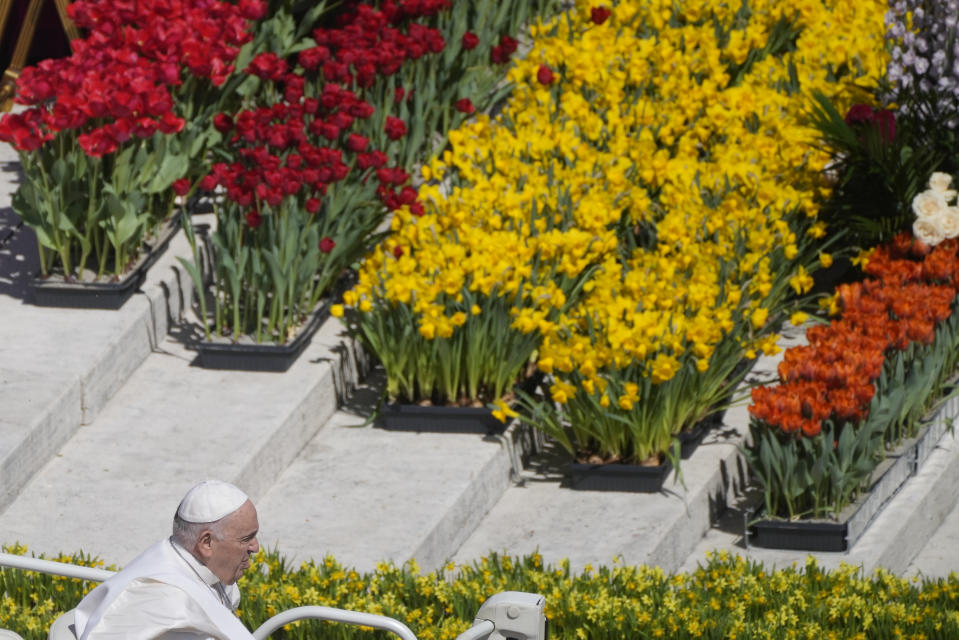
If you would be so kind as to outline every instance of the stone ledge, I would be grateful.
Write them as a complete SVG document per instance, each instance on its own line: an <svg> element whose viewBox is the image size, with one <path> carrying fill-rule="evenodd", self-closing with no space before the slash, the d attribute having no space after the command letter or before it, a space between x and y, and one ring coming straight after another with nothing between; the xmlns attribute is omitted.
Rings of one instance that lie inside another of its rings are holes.
<svg viewBox="0 0 959 640"><path fill-rule="evenodd" d="M18 408L14 436L5 444L0 462L0 510L4 509L24 486L82 425L90 424L166 334L171 323L181 315L183 300L192 295L192 283L182 273L175 256L189 256L189 247L181 232L174 238L169 249L150 270L143 286L120 310L62 309L29 305L26 281L36 269L35 238L28 228L20 227L0 249L0 272L6 280L0 292L0 312L4 317L6 342L0 345L0 359L3 363L4 376L9 382L0 387L0 405Z"/></svg>
<svg viewBox="0 0 959 640"><path fill-rule="evenodd" d="M168 336L127 381L92 423L77 431L60 454L51 458L0 516L0 528L7 544L19 539L38 552L53 553L80 549L121 565L169 530L172 514L180 497L195 481L213 477L235 482L258 502L336 409L338 391L354 387L362 355L338 336L343 327L334 319L329 319L291 370L283 374L205 370L190 365L196 355ZM335 352L325 343L336 342Z"/></svg>

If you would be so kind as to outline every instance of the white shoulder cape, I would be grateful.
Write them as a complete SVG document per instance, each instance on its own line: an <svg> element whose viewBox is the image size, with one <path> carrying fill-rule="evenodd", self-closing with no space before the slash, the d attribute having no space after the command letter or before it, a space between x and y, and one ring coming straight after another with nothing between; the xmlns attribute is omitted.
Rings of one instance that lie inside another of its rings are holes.
<svg viewBox="0 0 959 640"><path fill-rule="evenodd" d="M233 640L252 640L254 637L239 620L190 569L177 555L168 539L164 539L143 552L119 572L90 592L75 609L75 632L78 640L85 640L109 606L131 581L140 578L147 578L175 586L183 590L198 603L210 619L222 632L224 637Z"/></svg>

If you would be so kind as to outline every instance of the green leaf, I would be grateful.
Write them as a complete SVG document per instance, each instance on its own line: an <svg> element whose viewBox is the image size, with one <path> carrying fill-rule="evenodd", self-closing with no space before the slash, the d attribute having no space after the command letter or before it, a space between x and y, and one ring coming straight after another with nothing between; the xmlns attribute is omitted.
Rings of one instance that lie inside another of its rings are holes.
<svg viewBox="0 0 959 640"><path fill-rule="evenodd" d="M175 180L183 176L189 165L189 160L186 154L176 154L168 153L161 158L161 163L159 169L153 177L146 190L147 193L158 193L167 191Z"/></svg>
<svg viewBox="0 0 959 640"><path fill-rule="evenodd" d="M134 169L133 156L136 147L133 145L127 145L116 154L111 182L118 193L127 193L131 188L131 176Z"/></svg>
<svg viewBox="0 0 959 640"><path fill-rule="evenodd" d="M204 291L203 280L200 272L196 265L191 261L187 260L181 256L176 257L190 275L196 292L198 296L202 296Z"/></svg>
<svg viewBox="0 0 959 640"><path fill-rule="evenodd" d="M273 250L269 250L262 253L269 267L275 289L279 292L284 290L288 279L278 259Z"/></svg>

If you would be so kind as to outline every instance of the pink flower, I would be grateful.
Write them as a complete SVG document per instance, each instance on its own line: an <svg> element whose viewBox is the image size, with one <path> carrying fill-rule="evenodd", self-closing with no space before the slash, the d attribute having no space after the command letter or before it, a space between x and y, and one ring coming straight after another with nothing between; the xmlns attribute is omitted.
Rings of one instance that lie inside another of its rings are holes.
<svg viewBox="0 0 959 640"><path fill-rule="evenodd" d="M611 14L610 10L604 6L590 8L590 18L593 23L597 25L601 25L608 19Z"/></svg>
<svg viewBox="0 0 959 640"><path fill-rule="evenodd" d="M545 85L550 85L554 80L554 74L552 70L545 64L541 64L537 72L537 79L540 84Z"/></svg>
<svg viewBox="0 0 959 640"><path fill-rule="evenodd" d="M227 133L233 128L233 119L228 115L224 113L220 113L213 117L214 128L221 133Z"/></svg>
<svg viewBox="0 0 959 640"><path fill-rule="evenodd" d="M387 136L390 140L397 140L402 137L408 132L404 121L398 118L391 116L387 116L384 128L386 132Z"/></svg>

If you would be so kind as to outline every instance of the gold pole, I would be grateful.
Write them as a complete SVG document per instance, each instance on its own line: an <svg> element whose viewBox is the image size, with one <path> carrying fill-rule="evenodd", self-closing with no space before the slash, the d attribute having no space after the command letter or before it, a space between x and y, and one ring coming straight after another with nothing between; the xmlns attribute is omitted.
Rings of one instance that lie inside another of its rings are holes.
<svg viewBox="0 0 959 640"><path fill-rule="evenodd" d="M13 2L13 0L0 0L0 41L2 41L2 35L5 29L6 25Z"/></svg>
<svg viewBox="0 0 959 640"><path fill-rule="evenodd" d="M7 111L11 108L16 89L16 81L27 60L34 37L44 0L30 0L25 18L17 39L14 51L8 68L4 71L0 85L0 110ZM65 11L69 0L55 0L61 23L69 39L72 40L80 36L78 30ZM0 39L2 35L13 0L0 0Z"/></svg>

